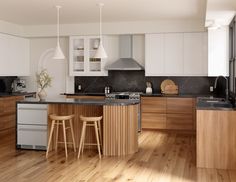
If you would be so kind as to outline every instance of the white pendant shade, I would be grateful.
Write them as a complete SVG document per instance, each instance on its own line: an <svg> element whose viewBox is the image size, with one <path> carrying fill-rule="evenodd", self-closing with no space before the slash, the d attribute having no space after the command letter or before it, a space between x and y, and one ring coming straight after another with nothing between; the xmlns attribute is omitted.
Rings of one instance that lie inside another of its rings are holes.
<svg viewBox="0 0 236 182"><path fill-rule="evenodd" d="M104 48L102 43L100 43L98 48L95 54L94 58L107 58L107 55Z"/></svg>
<svg viewBox="0 0 236 182"><path fill-rule="evenodd" d="M94 58L99 58L104 59L102 58L107 58L107 55L102 43L102 7L105 5L102 3L97 4L99 5L100 15L99 13L100 17L100 22L99 26L100 30L100 43L98 48L95 54Z"/></svg>
<svg viewBox="0 0 236 182"><path fill-rule="evenodd" d="M57 46L55 50L55 52L53 58L54 59L59 59L57 60L64 59L65 59L65 57L61 49L59 41L60 32L58 31L60 30L59 27L59 13L61 6L56 6L57 10Z"/></svg>
<svg viewBox="0 0 236 182"><path fill-rule="evenodd" d="M65 57L61 49L60 45L57 45L56 50L55 48L55 52L53 58L54 59L65 59Z"/></svg>

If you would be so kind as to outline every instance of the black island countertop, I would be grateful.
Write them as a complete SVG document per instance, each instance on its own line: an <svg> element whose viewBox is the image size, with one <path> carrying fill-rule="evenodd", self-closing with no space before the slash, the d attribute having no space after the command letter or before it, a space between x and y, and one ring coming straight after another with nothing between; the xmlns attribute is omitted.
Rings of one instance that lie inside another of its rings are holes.
<svg viewBox="0 0 236 182"><path fill-rule="evenodd" d="M193 94L189 93L185 94L187 93L172 94L168 94L154 93L151 94L141 93L141 96L146 97L177 97L190 98L205 97L209 97L212 95L208 94ZM80 92L82 93L64 93L60 95L71 96L105 96L105 93L84 93Z"/></svg>
<svg viewBox="0 0 236 182"><path fill-rule="evenodd" d="M69 104L86 105L96 105L100 106L107 105L122 106L139 104L140 102L136 100L118 100L100 99L82 99L64 98L53 98L51 99L49 98L45 100L41 100L34 98L26 98L25 100L19 101L16 103L29 104Z"/></svg>

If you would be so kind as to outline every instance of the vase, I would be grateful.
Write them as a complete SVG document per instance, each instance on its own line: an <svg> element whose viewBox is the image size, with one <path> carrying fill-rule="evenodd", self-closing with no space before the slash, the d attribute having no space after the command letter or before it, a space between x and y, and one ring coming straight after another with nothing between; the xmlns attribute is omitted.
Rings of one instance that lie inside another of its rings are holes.
<svg viewBox="0 0 236 182"><path fill-rule="evenodd" d="M47 94L45 90L43 89L42 89L38 92L38 96L40 100L45 100L47 96Z"/></svg>

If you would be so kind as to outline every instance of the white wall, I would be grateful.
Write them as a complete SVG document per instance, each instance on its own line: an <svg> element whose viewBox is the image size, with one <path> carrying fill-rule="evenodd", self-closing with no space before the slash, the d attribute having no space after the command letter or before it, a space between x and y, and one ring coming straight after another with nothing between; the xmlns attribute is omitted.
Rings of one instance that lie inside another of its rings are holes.
<svg viewBox="0 0 236 182"><path fill-rule="evenodd" d="M229 74L229 28L228 26L224 26L219 29L215 30L208 30L208 76L220 76L218 75L228 76Z"/></svg>
<svg viewBox="0 0 236 182"><path fill-rule="evenodd" d="M67 38L61 38L60 42L61 44L62 49L67 59L65 60L53 60L52 58L56 44L56 38L31 38L30 41L30 77L24 77L26 80L27 87L27 91L36 91L38 90L36 82L36 76L35 78L36 72L37 72L44 68L48 70L49 74L53 77L52 84L52 86L46 89L47 94L49 98L61 96L60 95L60 93L70 92L74 92L74 78L72 77L68 77L68 53L69 39Z"/></svg>

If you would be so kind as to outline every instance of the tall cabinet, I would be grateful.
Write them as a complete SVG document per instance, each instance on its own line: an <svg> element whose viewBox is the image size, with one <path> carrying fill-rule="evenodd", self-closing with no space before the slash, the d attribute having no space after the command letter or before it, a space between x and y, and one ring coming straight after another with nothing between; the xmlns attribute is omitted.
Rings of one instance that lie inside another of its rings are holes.
<svg viewBox="0 0 236 182"><path fill-rule="evenodd" d="M70 58L70 64L69 69L70 76L107 76L108 72L104 69L107 61L107 59L104 59L94 58L96 52L100 41L99 36L71 36L70 39L70 48L69 46L70 54L69 52Z"/></svg>

